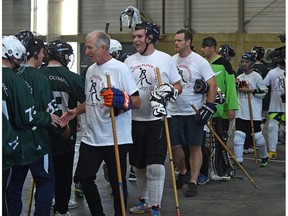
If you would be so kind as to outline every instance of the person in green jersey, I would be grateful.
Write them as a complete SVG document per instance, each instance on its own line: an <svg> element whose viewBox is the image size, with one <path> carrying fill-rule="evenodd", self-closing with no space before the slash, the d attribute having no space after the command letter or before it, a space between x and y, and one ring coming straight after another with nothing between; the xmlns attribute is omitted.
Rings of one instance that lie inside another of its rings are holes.
<svg viewBox="0 0 288 216"><path fill-rule="evenodd" d="M228 137L228 131L230 122L235 118L235 112L238 108L238 103L235 84L235 71L233 70L230 62L218 54L216 49L217 45L215 38L211 37L207 37L202 40L201 45L201 51L203 55L208 61L211 67L215 74L217 85L225 95L226 99L224 104L217 104L217 112L214 113L212 117L212 124L215 131L226 145ZM227 153L217 139L214 138L213 141L212 151L211 170L211 180L218 181L227 180L231 179L232 166L231 162ZM208 158L204 159L208 161Z"/></svg>

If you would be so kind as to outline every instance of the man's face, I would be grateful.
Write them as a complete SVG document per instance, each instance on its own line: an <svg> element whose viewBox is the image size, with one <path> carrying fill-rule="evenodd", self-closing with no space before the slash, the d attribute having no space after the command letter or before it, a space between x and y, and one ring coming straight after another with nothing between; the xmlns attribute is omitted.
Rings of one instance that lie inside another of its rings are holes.
<svg viewBox="0 0 288 216"><path fill-rule="evenodd" d="M95 42L95 38L94 37L90 37L85 41L85 45L86 51L85 49L85 54L88 55L91 61L94 62L98 63L100 61L103 54L105 50L104 47L101 46L97 48L94 42Z"/></svg>
<svg viewBox="0 0 288 216"><path fill-rule="evenodd" d="M135 30L135 32L133 34L133 44L137 52L141 53L145 50L146 46L146 40L145 29L138 29L140 30Z"/></svg>
<svg viewBox="0 0 288 216"><path fill-rule="evenodd" d="M242 71L247 72L251 69L252 61L247 59L243 59L243 57L240 61L240 66Z"/></svg>
<svg viewBox="0 0 288 216"><path fill-rule="evenodd" d="M202 46L201 49L202 56L206 58L210 58L211 55L213 50L212 49L214 48L207 46Z"/></svg>
<svg viewBox="0 0 288 216"><path fill-rule="evenodd" d="M191 43L191 41L189 40L185 40L185 34L183 33L179 33L181 34L176 34L174 39L175 43L175 52L177 53L181 53L186 49L190 47Z"/></svg>

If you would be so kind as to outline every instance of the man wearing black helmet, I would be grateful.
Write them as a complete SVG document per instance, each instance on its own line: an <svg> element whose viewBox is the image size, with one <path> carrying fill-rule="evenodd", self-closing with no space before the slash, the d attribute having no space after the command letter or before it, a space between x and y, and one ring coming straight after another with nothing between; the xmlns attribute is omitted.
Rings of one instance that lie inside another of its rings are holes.
<svg viewBox="0 0 288 216"><path fill-rule="evenodd" d="M137 179L137 186L139 194L139 203L137 206L130 208L130 213L135 214L143 213L151 210L153 216L160 215L160 209L164 186L165 174L165 170L164 163L166 158L167 150L166 137L164 131L164 123L161 119L163 115L166 115L170 105L168 101L172 101L176 99L177 95L183 91L180 82L180 76L177 71L175 63L171 56L156 49L154 44L158 41L160 34L159 27L155 24L147 21L143 21L135 26L135 30L133 34L134 39L133 43L137 52L126 59L124 63L130 68L139 89L141 103L141 107L137 110L132 110L132 134L134 143L129 153L129 160L135 172ZM163 84L158 83L156 69L159 68Z"/></svg>
<svg viewBox="0 0 288 216"><path fill-rule="evenodd" d="M246 52L241 56L240 65L241 69L244 73L237 77L237 89L239 108L236 112L236 127L234 139L234 150L235 156L239 163L243 163L243 151L244 143L246 136L252 134L252 126L251 121L253 121L254 135L255 141L258 147L261 161L260 167L266 167L268 164L268 154L265 140L261 130L261 125L262 121L261 116L262 104L262 100L265 96L268 91L268 89L264 83L262 78L260 74L254 71L253 66L255 62L255 55L250 52ZM249 105L249 98L251 101L252 110ZM250 112L252 114L250 117ZM247 96L250 94L250 97Z"/></svg>
<svg viewBox="0 0 288 216"><path fill-rule="evenodd" d="M222 44L219 49L218 51L218 55L219 54L227 60L232 64L232 60L233 61L235 56L235 52L232 46L231 46L227 44Z"/></svg>
<svg viewBox="0 0 288 216"><path fill-rule="evenodd" d="M36 203L35 214L49 215L53 196L54 184L54 171L51 154L51 145L48 132L48 127L38 127L33 129L33 135L29 135L33 139L37 147L37 151L31 148L26 148L22 151L25 156L22 161L13 167L11 179L8 191L7 199L10 215L18 215L20 208L19 204L21 201L21 194L19 191L24 182L29 170L31 171L35 183L37 195L35 201ZM20 77L24 79L30 90L35 101L35 110L44 112L49 108L53 114L60 115L48 81L37 69L42 64L42 60L44 56L44 43L41 37L35 36L32 32L25 30L16 34L16 36L26 49L27 61L24 66L25 66L23 71L17 73ZM31 163L31 158L35 153L35 158Z"/></svg>
<svg viewBox="0 0 288 216"><path fill-rule="evenodd" d="M68 110L76 107L78 102L81 103L85 100L84 89L84 78L77 74L69 70L68 65L73 63L73 58L74 56L72 47L67 42L60 40L56 40L49 42L46 48L46 57L48 65L40 69L40 72L45 75L49 82L58 108L61 112L61 114ZM53 205L54 215L69 215L68 208L71 192L75 146L77 133L77 118L73 118L67 125L65 132L61 135L57 135L50 133L50 137L52 145L52 152L55 175L55 204Z"/></svg>
<svg viewBox="0 0 288 216"><path fill-rule="evenodd" d="M285 85L286 81L285 70L286 62L285 60L286 56L285 52L286 48L285 47L281 47L276 49L270 54L272 61L276 67L268 72L268 73L264 80L264 84L271 87L271 97L269 106L268 125L268 139L269 159L277 159L277 145L278 139L279 123L286 122L286 91L285 93L286 88Z"/></svg>

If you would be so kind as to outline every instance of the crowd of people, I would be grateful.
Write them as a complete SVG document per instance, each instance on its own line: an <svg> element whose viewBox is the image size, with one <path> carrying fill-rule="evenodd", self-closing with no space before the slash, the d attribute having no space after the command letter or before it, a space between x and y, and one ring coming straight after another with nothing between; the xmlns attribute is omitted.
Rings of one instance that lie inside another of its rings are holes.
<svg viewBox="0 0 288 216"><path fill-rule="evenodd" d="M73 180L75 184L75 195L85 197L91 214L95 216L105 216L96 180L97 175L102 164L106 180L111 184L115 216L123 215L126 209L132 214L140 214L148 212L153 216L160 216L165 177L165 162L167 155L167 147L171 146L174 164L177 169L176 186L178 190L187 184L185 197L193 197L197 195L197 185L204 185L209 181L229 181L234 175L234 171L239 168L225 149L229 137L228 132L235 123L233 144L235 157L239 165L244 166L243 153L254 153L256 159L259 152L260 167L267 167L270 160L276 159L279 124L285 121L285 46L270 50L256 45L241 55L238 68L234 70L231 64L235 57L235 50L228 44L222 44L218 50L215 37L202 38L200 54L194 51L192 31L181 29L175 33L175 55L172 56L157 49L156 44L160 36L160 27L150 21L143 21L135 25L133 33L133 43L136 53L122 53L122 44L100 29L87 34L85 40L85 54L90 57L91 63L80 75L71 71L69 67L74 57L72 46L62 40L54 40L46 43L41 36L26 30L2 38L2 150L5 161L2 165L2 214L7 216L12 215L22 215L22 189L29 170L31 172L35 186L35 215L47 216L51 214L51 206L55 215L70 215L69 208L78 205L70 200ZM128 193L126 175L128 161L131 181L136 181L138 196L135 206L127 206ZM73 166L77 133L81 127L79 115L85 113L86 121L80 145L78 163L73 174ZM268 124L268 137L266 142L262 131L264 124ZM207 143L206 135L210 136L210 143Z"/></svg>

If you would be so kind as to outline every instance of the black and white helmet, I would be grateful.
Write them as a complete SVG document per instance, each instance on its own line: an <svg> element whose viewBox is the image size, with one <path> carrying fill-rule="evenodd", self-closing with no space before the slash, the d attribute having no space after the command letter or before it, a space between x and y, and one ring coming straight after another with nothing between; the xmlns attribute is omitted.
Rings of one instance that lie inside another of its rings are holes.
<svg viewBox="0 0 288 216"><path fill-rule="evenodd" d="M2 58L13 60L11 59L14 58L21 61L21 62L25 62L26 60L26 49L23 45L14 35L9 35L11 36L3 36L2 39Z"/></svg>
<svg viewBox="0 0 288 216"><path fill-rule="evenodd" d="M156 43L156 40L157 42L160 36L160 31L158 26L154 23L147 21L143 21L140 23L136 24L135 29L135 30L144 29L145 29L146 34L145 32L146 37L150 39L152 41L150 42ZM151 39L151 35L153 36Z"/></svg>
<svg viewBox="0 0 288 216"><path fill-rule="evenodd" d="M48 43L46 49L47 60L55 60L61 63L63 66L68 67L68 64L71 63L73 64L74 58L73 50L70 44L62 40L55 40Z"/></svg>
<svg viewBox="0 0 288 216"><path fill-rule="evenodd" d="M251 50L251 52L255 54L255 56L256 60L260 60L264 57L265 51L263 47L259 46L253 46Z"/></svg>
<svg viewBox="0 0 288 216"><path fill-rule="evenodd" d="M227 44L222 44L224 45L221 45L218 51L219 54L223 57L229 61L231 58L235 57L235 52L233 48L231 48L233 47Z"/></svg>
<svg viewBox="0 0 288 216"><path fill-rule="evenodd" d="M122 47L121 43L117 40L113 39L110 39L110 44L109 51L110 55L114 58L119 59L121 55Z"/></svg>
<svg viewBox="0 0 288 216"><path fill-rule="evenodd" d="M40 36L35 36L31 31L27 30L22 30L24 31L21 31L15 35L18 39L24 46L26 49L27 60L34 56L34 54L38 54L42 48L44 49L45 47L43 38Z"/></svg>

